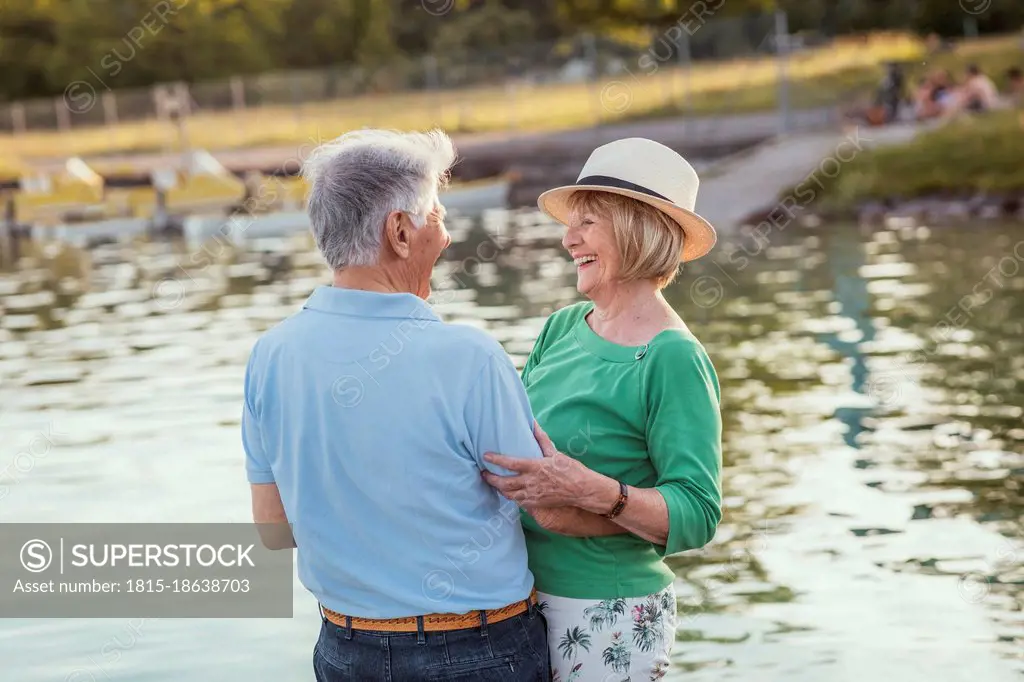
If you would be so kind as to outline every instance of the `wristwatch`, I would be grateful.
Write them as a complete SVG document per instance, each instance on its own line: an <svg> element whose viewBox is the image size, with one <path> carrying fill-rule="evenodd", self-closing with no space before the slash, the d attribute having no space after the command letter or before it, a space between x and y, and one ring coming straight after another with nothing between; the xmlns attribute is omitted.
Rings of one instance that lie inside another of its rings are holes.
<svg viewBox="0 0 1024 682"><path fill-rule="evenodd" d="M610 512L604 516L609 519L613 519L619 515L624 508L628 498L628 488L626 484L620 481L619 483L620 491L618 499Z"/></svg>

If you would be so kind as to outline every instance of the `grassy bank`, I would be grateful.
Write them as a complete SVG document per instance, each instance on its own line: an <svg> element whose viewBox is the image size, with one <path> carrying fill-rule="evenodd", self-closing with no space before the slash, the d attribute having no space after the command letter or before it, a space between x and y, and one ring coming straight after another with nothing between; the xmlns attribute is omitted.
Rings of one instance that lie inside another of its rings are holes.
<svg viewBox="0 0 1024 682"><path fill-rule="evenodd" d="M212 150L280 145L308 148L312 144L364 126L421 129L437 125L453 133L497 131L521 132L563 130L614 122L685 115L715 116L769 110L777 106L779 69L775 58L762 57L715 62L698 62L689 71L661 64L654 70L627 63L628 72L593 83L553 84L506 84L453 91L396 93L290 107L262 107L233 112L198 111L188 119L185 130L190 146ZM946 68L959 77L968 63L977 63L1000 83L1007 67L1024 62L1019 36L966 41L950 52L926 56L923 42L904 34L876 34L843 40L792 56L788 68L790 102L794 108L853 103L859 98L867 98L880 81L885 61L896 60L907 64L909 84L932 68ZM178 150L179 130L154 120L106 127L75 129L66 133L49 132L31 133L16 137L0 135L0 147L6 152L0 160L0 178L16 178L34 159L76 155L84 156Z"/></svg>
<svg viewBox="0 0 1024 682"><path fill-rule="evenodd" d="M512 83L450 91L395 93L308 104L300 107L268 107L222 112L197 112L188 119L186 133L192 147L218 149L281 145L302 145L366 126L421 129L436 125L453 132L562 130L645 117L669 107L701 114L727 114L772 108L777 99L779 68L771 56L718 62L698 62L689 71L666 63L642 68L637 64L626 64L627 71L595 83L542 84ZM818 101L829 101L852 74L865 81L877 79L881 63L891 59L910 60L921 58L925 46L916 38L901 34L877 34L842 40L827 47L804 51L792 57L788 69L797 104L801 93L818 93ZM8 152L1 161L9 174L34 157L44 157L172 150L178 145L178 131L170 125L149 121L105 127L0 137L0 146Z"/></svg>
<svg viewBox="0 0 1024 682"><path fill-rule="evenodd" d="M841 171L830 181L822 177L825 182L824 191L819 194L818 208L825 211L847 212L868 201L898 201L929 196L967 197L982 193L994 195L1024 193L1024 111L1005 111L967 117L919 135L907 144L864 151L842 166Z"/></svg>
<svg viewBox="0 0 1024 682"><path fill-rule="evenodd" d="M963 41L957 44L954 50L927 55L923 52L892 57L904 65L909 93L918 80L934 69L946 69L958 80L962 79L968 65L975 64L992 77L1001 90L1006 86L1006 71L1013 66L1024 68L1024 46L1020 37L1015 35ZM824 106L831 104L852 108L869 104L884 75L883 59L836 69L830 72L796 79L789 89L790 103L795 108ZM779 89L777 81L701 95L694 103L693 110L698 114L731 111L736 113L771 109L777 105ZM684 101L672 101L666 105L637 113L636 118L657 118L687 114L692 107Z"/></svg>

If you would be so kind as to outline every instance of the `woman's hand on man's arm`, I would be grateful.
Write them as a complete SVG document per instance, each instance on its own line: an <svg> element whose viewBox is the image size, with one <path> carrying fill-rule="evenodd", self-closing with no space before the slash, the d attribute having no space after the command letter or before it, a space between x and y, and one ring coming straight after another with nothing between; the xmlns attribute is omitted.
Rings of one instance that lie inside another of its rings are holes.
<svg viewBox="0 0 1024 682"><path fill-rule="evenodd" d="M579 500L579 492L585 487L588 475L593 473L578 461L559 452L539 425L535 421L534 434L543 455L541 459L524 459L489 453L484 458L487 462L511 470L515 475L503 476L488 472L482 473L485 480L510 500L517 502L541 527L558 534L576 537L591 537L621 534L628 532L613 521L575 506Z"/></svg>
<svg viewBox="0 0 1024 682"><path fill-rule="evenodd" d="M591 470L577 460L559 452L545 432L535 422L534 433L543 455L542 459L527 460L486 453L486 461L513 471L516 475L506 477L484 472L484 478L508 498L518 503L544 528L560 534L581 537L631 533L657 544L665 544L668 532L668 513L666 503L657 490L630 488L630 499L621 515L612 521L602 515L612 510L618 498L619 486L613 479Z"/></svg>
<svg viewBox="0 0 1024 682"><path fill-rule="evenodd" d="M505 496L527 509L542 508L572 507L579 506L581 497L590 486L590 482L595 473L577 460L558 451L540 426L534 421L534 435L542 454L541 459L524 459L491 452L485 453L484 459L487 463L510 471L512 475L499 475L489 472L483 472L484 479Z"/></svg>

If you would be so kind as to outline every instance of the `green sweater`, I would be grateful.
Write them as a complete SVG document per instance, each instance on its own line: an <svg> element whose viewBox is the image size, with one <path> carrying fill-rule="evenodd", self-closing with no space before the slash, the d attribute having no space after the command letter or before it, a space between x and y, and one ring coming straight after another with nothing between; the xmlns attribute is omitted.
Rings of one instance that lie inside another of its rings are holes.
<svg viewBox="0 0 1024 682"><path fill-rule="evenodd" d="M721 515L721 425L718 377L701 343L687 330L664 330L645 347L629 347L611 343L595 333L584 320L594 304L584 301L559 310L548 319L521 373L537 420L561 452L574 457L591 469L637 488L656 488L664 496L670 514L667 546L659 546L631 534L581 538L559 535L541 528L527 513L522 515L531 568L538 590L561 597L592 599L645 596L667 587L675 578L662 559L666 555L705 546L713 537Z"/></svg>

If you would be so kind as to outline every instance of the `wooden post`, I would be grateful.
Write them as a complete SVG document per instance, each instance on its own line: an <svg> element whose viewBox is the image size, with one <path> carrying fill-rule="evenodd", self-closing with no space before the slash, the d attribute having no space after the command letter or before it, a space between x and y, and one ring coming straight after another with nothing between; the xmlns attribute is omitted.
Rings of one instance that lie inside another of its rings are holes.
<svg viewBox="0 0 1024 682"><path fill-rule="evenodd" d="M183 82L176 83L176 97L178 101L178 105L180 110L184 116L188 116L192 114L191 99L188 84Z"/></svg>
<svg viewBox="0 0 1024 682"><path fill-rule="evenodd" d="M301 97L298 88L298 82L296 78L292 78L290 81L290 92L292 101L295 129L301 131L303 114Z"/></svg>
<svg viewBox="0 0 1024 682"><path fill-rule="evenodd" d="M683 78L684 98L688 119L693 119L692 71L692 55L691 50L690 35L688 31L684 30L682 35L678 57L683 69Z"/></svg>
<svg viewBox="0 0 1024 682"><path fill-rule="evenodd" d="M0 223L0 269L5 269L13 265L13 246L14 240L12 228L7 222Z"/></svg>
<svg viewBox="0 0 1024 682"><path fill-rule="evenodd" d="M245 136L245 109L246 107L244 81L239 76L231 77L230 86L233 111L237 114L234 118L235 124L233 127L236 134L241 138L239 142L244 142Z"/></svg>
<svg viewBox="0 0 1024 682"><path fill-rule="evenodd" d="M65 97L54 98L54 106L60 132L65 133L70 131L71 124L70 119L70 114Z"/></svg>
<svg viewBox="0 0 1024 682"><path fill-rule="evenodd" d="M790 48L790 39L788 25L788 17L785 11L780 9L775 11L775 34L778 71L778 101L779 129L782 134L790 132L792 126L790 101L789 78L787 65Z"/></svg>
<svg viewBox="0 0 1024 682"><path fill-rule="evenodd" d="M240 77L236 76L231 79L230 84L233 107L235 111L239 111L244 110L246 106L245 99L244 83Z"/></svg>
<svg viewBox="0 0 1024 682"><path fill-rule="evenodd" d="M21 102L16 102L11 105L11 113L13 130L15 135L20 135L25 133L27 128L26 123L26 118L24 104Z"/></svg>
<svg viewBox="0 0 1024 682"><path fill-rule="evenodd" d="M18 257L14 198L12 195L2 196L4 203L4 219L0 223L0 268L5 268L13 266Z"/></svg>
<svg viewBox="0 0 1024 682"><path fill-rule="evenodd" d="M166 95L164 90L160 85L156 85L151 90L154 106L158 120L163 123L167 123L167 110Z"/></svg>
<svg viewBox="0 0 1024 682"><path fill-rule="evenodd" d="M175 104L174 112L177 114L172 120L176 125L178 144L180 150L185 164L187 165L191 146L188 136L187 123L187 118L192 114L191 105L191 100L188 87L186 83L178 82L175 87L175 92L173 100Z"/></svg>
<svg viewBox="0 0 1024 682"><path fill-rule="evenodd" d="M598 67L598 55L596 43L593 34L588 33L583 36L584 51L586 56L586 60L590 70L588 77L590 82L594 87L593 97L592 100L596 105L594 109L595 117L594 125L599 127L604 117L604 104L603 100L604 90L604 86L602 86L603 75Z"/></svg>
<svg viewBox="0 0 1024 682"><path fill-rule="evenodd" d="M518 92L519 86L517 81L513 80L506 84L506 89L507 104L506 108L508 113L508 128L512 130L519 130L518 107Z"/></svg>
<svg viewBox="0 0 1024 682"><path fill-rule="evenodd" d="M426 55L423 59L428 97L432 104L434 111L435 125L444 127L444 98L441 93L441 86L437 59L435 55Z"/></svg>
<svg viewBox="0 0 1024 682"><path fill-rule="evenodd" d="M104 118L106 126L113 126L118 124L118 118L116 102L116 97L112 91L107 91L102 96L102 104L104 112Z"/></svg>

